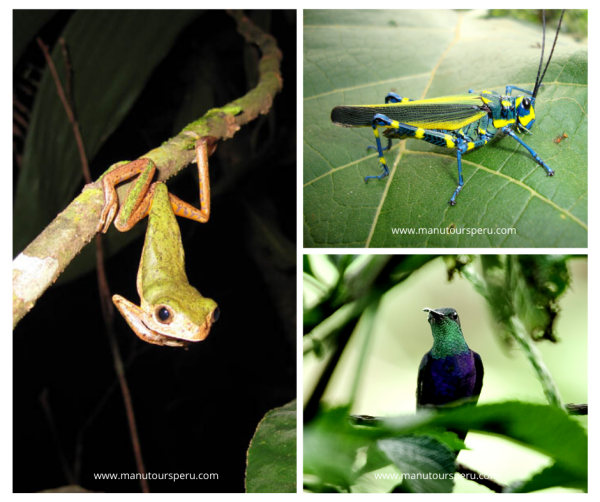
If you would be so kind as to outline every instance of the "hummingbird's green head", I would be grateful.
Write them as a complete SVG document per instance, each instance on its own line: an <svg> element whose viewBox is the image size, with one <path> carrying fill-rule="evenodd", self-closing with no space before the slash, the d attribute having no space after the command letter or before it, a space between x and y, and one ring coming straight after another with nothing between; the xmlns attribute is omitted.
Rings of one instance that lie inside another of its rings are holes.
<svg viewBox="0 0 600 502"><path fill-rule="evenodd" d="M428 321L432 327L439 326L456 323L459 327L461 326L460 321L458 314L456 310L452 308L441 308L435 309L424 308L422 311L429 312Z"/></svg>
<svg viewBox="0 0 600 502"><path fill-rule="evenodd" d="M428 320L430 324L434 341L433 347L431 353L434 358L445 357L467 352L469 349L463 336L459 317L455 309L451 308L444 308L432 309L426 308L422 310L429 313Z"/></svg>

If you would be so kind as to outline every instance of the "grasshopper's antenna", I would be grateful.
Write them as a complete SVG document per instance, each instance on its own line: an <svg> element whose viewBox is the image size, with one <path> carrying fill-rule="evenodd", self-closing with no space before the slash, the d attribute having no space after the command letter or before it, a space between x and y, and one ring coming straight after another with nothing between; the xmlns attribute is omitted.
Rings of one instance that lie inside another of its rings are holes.
<svg viewBox="0 0 600 502"><path fill-rule="evenodd" d="M552 49L550 55L543 73L541 79L538 81L536 78L536 85L534 89L533 98L535 98L543 80L553 54L554 49L556 44L560 29L565 10L563 8L559 22ZM538 78L540 72L543 59L543 55L544 47L542 47L542 60L540 64L540 67L538 71ZM544 44L545 42L545 12L544 14Z"/></svg>
<svg viewBox="0 0 600 502"><path fill-rule="evenodd" d="M536 97L540 82L541 82L539 79L543 62L545 43L545 10L543 10L543 39L541 55L540 64L538 69L538 73L536 78L536 82L534 88L533 94L532 95L534 99Z"/></svg>

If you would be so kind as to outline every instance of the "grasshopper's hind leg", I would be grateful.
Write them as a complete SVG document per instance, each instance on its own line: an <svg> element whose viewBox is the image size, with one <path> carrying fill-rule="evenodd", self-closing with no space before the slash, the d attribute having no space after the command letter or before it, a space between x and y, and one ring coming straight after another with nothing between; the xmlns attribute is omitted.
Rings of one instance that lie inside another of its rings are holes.
<svg viewBox="0 0 600 502"><path fill-rule="evenodd" d="M369 176L365 177L365 183L370 179L381 179L385 177L389 174L389 169L383 155L383 149L382 149L378 127L392 128L400 124L396 121L394 121L382 114L376 114L372 120L372 126L376 142L380 165L384 172L378 176ZM388 151L391 147L391 139L388 137Z"/></svg>
<svg viewBox="0 0 600 502"><path fill-rule="evenodd" d="M386 96L385 101L386 105L387 104L391 102L394 103L403 103L411 101L415 101L408 98L402 97L395 93L391 92Z"/></svg>
<svg viewBox="0 0 600 502"><path fill-rule="evenodd" d="M387 137L388 142L387 145L383 150L387 151L391 150L392 146L392 138ZM367 148L367 150L378 150L377 146L373 145L368 145Z"/></svg>
<svg viewBox="0 0 600 502"><path fill-rule="evenodd" d="M402 103L409 102L414 100L401 96L394 92L390 92L385 98L385 104L392 103ZM384 150L388 151L391 150L392 144L392 138L387 137L388 141L387 146ZM367 146L367 150L378 150L377 146L371 145Z"/></svg>
<svg viewBox="0 0 600 502"><path fill-rule="evenodd" d="M488 140L492 137L484 131L486 127L478 128L476 124L472 125L465 131L431 130L400 123L392 120L381 114L376 114L373 120L373 126L378 147L380 162L385 172L379 176L372 176L365 178L365 181L371 178L376 178L380 179L387 175L389 171L383 157L377 126L388 128L388 138L400 138L411 137L426 141L434 145L449 148L456 149L457 153L458 173L458 185L448 203L451 205L456 205L456 198L464 186L464 182L462 174L462 155L468 151L486 144ZM469 132L470 129L474 130L470 132L476 137L471 138Z"/></svg>

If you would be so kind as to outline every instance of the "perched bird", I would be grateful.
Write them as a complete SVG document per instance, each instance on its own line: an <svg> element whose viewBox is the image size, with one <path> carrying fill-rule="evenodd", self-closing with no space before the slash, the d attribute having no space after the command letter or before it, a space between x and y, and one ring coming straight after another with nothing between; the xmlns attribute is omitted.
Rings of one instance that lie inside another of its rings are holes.
<svg viewBox="0 0 600 502"><path fill-rule="evenodd" d="M434 340L432 349L424 355L419 368L417 392L417 409L428 408L445 408L461 404L476 404L482 389L483 375L483 367L481 357L475 352L469 348L463 336L459 316L454 308L445 308L433 309L425 308L424 311L429 313L428 320L430 324ZM458 434L461 439L465 438L465 434Z"/></svg>

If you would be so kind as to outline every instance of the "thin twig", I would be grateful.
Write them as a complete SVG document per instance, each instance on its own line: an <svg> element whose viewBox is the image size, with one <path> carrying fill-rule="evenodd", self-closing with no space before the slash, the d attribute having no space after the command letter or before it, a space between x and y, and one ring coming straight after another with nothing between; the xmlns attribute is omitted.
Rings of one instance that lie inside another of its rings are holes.
<svg viewBox="0 0 600 502"><path fill-rule="evenodd" d="M570 403L565 405L565 407L567 411L570 415L588 415L588 404L578 404Z"/></svg>
<svg viewBox="0 0 600 502"><path fill-rule="evenodd" d="M484 486L497 493L502 493L506 486L496 482L492 479L460 463L457 463L457 468L456 472L464 476L463 478Z"/></svg>
<svg viewBox="0 0 600 502"><path fill-rule="evenodd" d="M71 62L67 45L65 40L63 37L59 37L59 42L61 46L61 49L65 66L66 80L66 95L72 107L74 116L76 119L76 110L74 105L73 88L73 74Z"/></svg>
<svg viewBox="0 0 600 502"><path fill-rule="evenodd" d="M68 462L62 446L52 412L48 397L48 389L44 387L39 397L41 406L43 410L57 448L59 461L66 478L69 485L76 485L76 479Z"/></svg>
<svg viewBox="0 0 600 502"><path fill-rule="evenodd" d="M534 370L542 386L545 395L549 403L558 408L564 408L558 387L544 361L540 352L528 334L526 329L519 317L515 315L511 317L507 323L507 332L510 333L517 342Z"/></svg>
<svg viewBox="0 0 600 502"><path fill-rule="evenodd" d="M337 336L337 346L331 355L327 364L323 370L319 379L304 409L304 424L307 424L314 419L318 412L322 397L329 383L331 377L337 365L358 322L358 318L354 318L349 320L347 324L343 327Z"/></svg>
<svg viewBox="0 0 600 502"><path fill-rule="evenodd" d="M70 122L73 126L73 128L84 176L86 183L91 183L92 179L90 173L88 161L83 140L78 123L72 109L69 105L69 102L63 90L58 73L49 52L48 48L38 36L37 42L44 54L45 59L52 74L56 85L58 94L62 102Z"/></svg>
<svg viewBox="0 0 600 502"><path fill-rule="evenodd" d="M122 359L114 330L114 307L111 301L111 296L104 264L104 257L101 234L97 234L95 239L96 251L96 266L101 307L114 365L121 389L124 401L135 459L138 471L141 475L140 480L141 489L145 494L150 492L147 480L145 478L145 468L135 418L134 410L128 383L126 378ZM46 45L38 37L37 41L43 52L54 79L56 88L73 129L81 162L83 176L87 183L91 183L91 178L88 160L78 122L73 98L71 94L71 67L65 42L61 37L62 54L65 59L65 66L67 70L67 92L65 93L51 56Z"/></svg>

